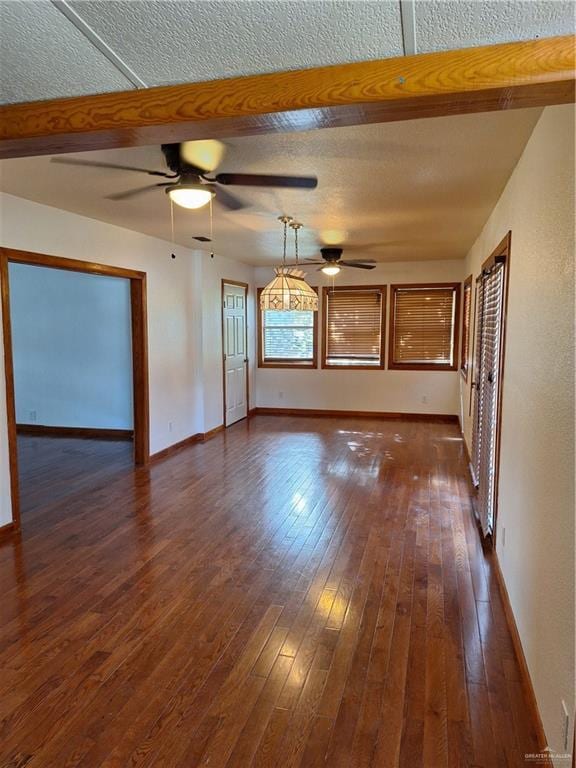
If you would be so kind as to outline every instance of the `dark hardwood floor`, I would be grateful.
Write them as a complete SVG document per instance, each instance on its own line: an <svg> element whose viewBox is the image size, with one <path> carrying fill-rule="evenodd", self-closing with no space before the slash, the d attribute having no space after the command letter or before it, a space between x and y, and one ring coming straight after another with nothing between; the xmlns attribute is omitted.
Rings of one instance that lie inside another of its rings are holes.
<svg viewBox="0 0 576 768"><path fill-rule="evenodd" d="M133 467L133 442L123 440L101 440L60 437L42 437L18 434L19 481L22 511L28 524L35 515L46 516L53 507L53 503L63 501L68 495L91 491L103 483L107 484L113 475Z"/></svg>
<svg viewBox="0 0 576 768"><path fill-rule="evenodd" d="M82 468L72 440L36 442L21 450L24 487L23 533L0 547L0 765L61 768L101 766L209 767L290 766L369 767L524 766L524 753L537 751L535 732L489 557L483 554L472 518L463 447L455 424L259 416L143 469L134 469L121 451L111 463L108 443L91 443L92 460ZM45 450L53 453L32 472L29 462Z"/></svg>

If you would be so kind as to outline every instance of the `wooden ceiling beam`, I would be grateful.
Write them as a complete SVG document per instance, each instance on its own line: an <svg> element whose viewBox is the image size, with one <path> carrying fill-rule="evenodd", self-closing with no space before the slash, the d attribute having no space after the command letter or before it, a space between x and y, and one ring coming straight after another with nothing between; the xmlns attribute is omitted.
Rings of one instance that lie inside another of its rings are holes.
<svg viewBox="0 0 576 768"><path fill-rule="evenodd" d="M271 133L529 107L573 102L575 98L575 36L565 36L506 44L222 80L11 105L0 106L0 154L1 158L105 149L188 140Z"/></svg>

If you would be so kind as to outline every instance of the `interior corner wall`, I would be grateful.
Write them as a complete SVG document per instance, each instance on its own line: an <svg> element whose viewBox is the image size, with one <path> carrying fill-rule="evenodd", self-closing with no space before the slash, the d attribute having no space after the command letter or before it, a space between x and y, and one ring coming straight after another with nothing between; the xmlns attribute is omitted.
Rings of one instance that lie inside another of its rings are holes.
<svg viewBox="0 0 576 768"><path fill-rule="evenodd" d="M252 268L223 259L210 260L209 255L85 217L6 194L0 194L0 245L22 250L84 260L144 271L147 275L150 399L150 451L155 453L192 435L206 431L222 423L222 414L221 345L219 282L221 277L251 282ZM0 526L11 522L3 349L2 344L0 351ZM170 258L173 251L177 259Z"/></svg>
<svg viewBox="0 0 576 768"><path fill-rule="evenodd" d="M338 410L458 415L458 372L450 371L346 370L321 369L321 360L322 306L318 318L318 340L319 360L317 369L301 370L258 368L256 376L256 406L263 407L323 410ZM388 285L399 283L445 282L462 282L464 274L464 259L440 261L380 263L371 271L344 268L335 281L335 285ZM255 270L257 287L263 287L273 277L271 268L259 268ZM313 272L310 283L319 287L332 285L331 279L319 272ZM388 340L389 310L386 306L386 340Z"/></svg>
<svg viewBox="0 0 576 768"><path fill-rule="evenodd" d="M510 229L512 233L503 389L500 476L497 527L497 553L522 642L549 746L558 753L563 752L561 703L563 699L571 713L569 747L574 726L575 688L574 639L575 635L574 546L575 499L574 494L574 323L575 249L574 106L546 107L497 205L466 259L466 273L478 276L481 265ZM472 424L469 414L470 384L461 382L461 400L465 437L470 447Z"/></svg>

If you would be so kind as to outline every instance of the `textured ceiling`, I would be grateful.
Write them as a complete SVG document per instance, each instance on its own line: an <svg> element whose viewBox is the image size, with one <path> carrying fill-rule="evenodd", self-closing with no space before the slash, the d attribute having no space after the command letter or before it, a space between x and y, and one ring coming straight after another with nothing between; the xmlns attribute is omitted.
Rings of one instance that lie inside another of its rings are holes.
<svg viewBox="0 0 576 768"><path fill-rule="evenodd" d="M459 0L455 2L442 0L416 0L416 40L419 53L538 38L573 33L575 28L575 2L527 0Z"/></svg>
<svg viewBox="0 0 576 768"><path fill-rule="evenodd" d="M393 0L361 1L308 0L297 2L265 0L209 2L119 2L112 0L89 2L80 0L71 4L148 84L164 84L177 82L196 81L281 70L305 68L358 60L398 56L403 54L399 3Z"/></svg>
<svg viewBox="0 0 576 768"><path fill-rule="evenodd" d="M233 190L249 207L232 213L215 205L215 252L252 264L268 264L279 260L281 237L277 216L285 212L303 221L302 255L317 256L319 245L329 241L360 248L346 250L348 257L367 257L385 261L463 258L489 215L519 157L541 110L517 110L346 128L239 138L227 142L228 150L219 170L272 173L314 173L320 179L317 190L259 190L237 187ZM155 190L133 199L115 203L104 196L148 184L151 178L130 172L56 164L43 157L6 160L0 163L0 189L16 195L169 240L170 236L170 207L163 190ZM157 146L78 154L74 157L164 170L163 157ZM208 210L186 211L176 206L176 239L184 245L200 247L191 236L208 234Z"/></svg>
<svg viewBox="0 0 576 768"><path fill-rule="evenodd" d="M191 0L176 2L168 0L69 0L68 5L77 15L76 22L90 26L115 60L128 66L146 86L193 81L402 55L404 48L399 0ZM7 103L128 89L134 86L50 0L0 0L0 101ZM417 0L414 7L416 50L420 52L571 33L574 29L574 3L561 0L473 0Z"/></svg>
<svg viewBox="0 0 576 768"><path fill-rule="evenodd" d="M48 0L34 1L0 2L0 99L2 103L8 103L50 98L99 91L128 90L132 86L105 57L87 41L83 34L64 17Z"/></svg>

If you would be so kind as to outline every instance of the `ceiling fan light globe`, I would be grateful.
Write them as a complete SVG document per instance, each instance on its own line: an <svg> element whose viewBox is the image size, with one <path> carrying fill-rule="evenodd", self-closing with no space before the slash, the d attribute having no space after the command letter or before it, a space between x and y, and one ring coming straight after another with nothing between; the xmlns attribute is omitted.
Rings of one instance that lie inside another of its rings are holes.
<svg viewBox="0 0 576 768"><path fill-rule="evenodd" d="M341 270L341 267L337 265L327 265L323 267L322 266L321 270L323 273L329 276L334 276L338 274Z"/></svg>
<svg viewBox="0 0 576 768"><path fill-rule="evenodd" d="M209 203L216 193L213 190L202 184L180 184L168 188L166 191L172 201L179 206L189 209L198 209Z"/></svg>

